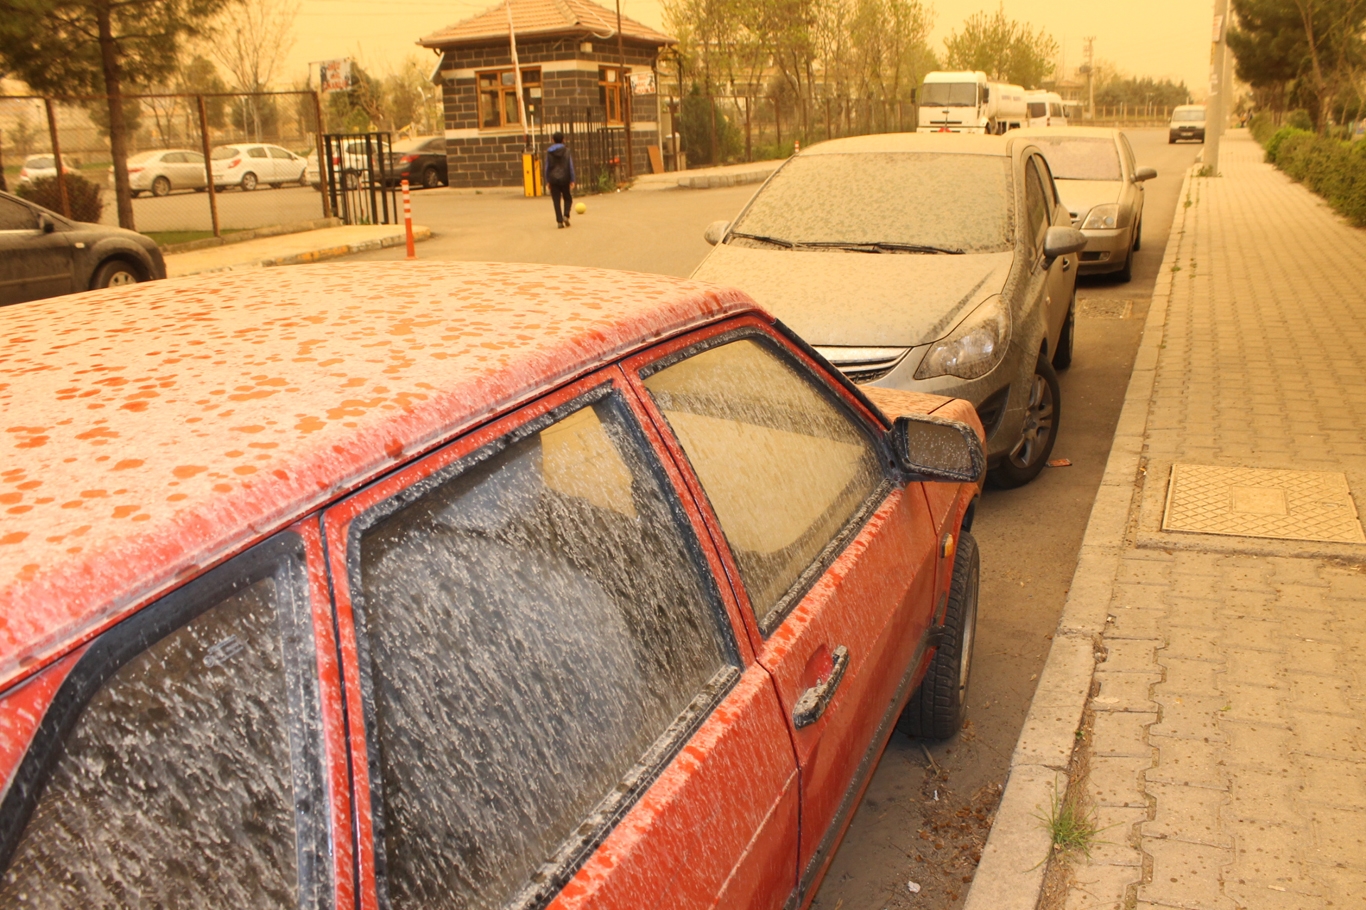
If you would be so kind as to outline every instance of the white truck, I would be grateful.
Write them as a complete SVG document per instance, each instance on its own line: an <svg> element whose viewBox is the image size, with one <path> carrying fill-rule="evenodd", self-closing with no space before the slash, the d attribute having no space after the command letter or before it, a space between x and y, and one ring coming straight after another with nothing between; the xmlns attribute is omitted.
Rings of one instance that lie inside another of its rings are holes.
<svg viewBox="0 0 1366 910"><path fill-rule="evenodd" d="M927 74L920 90L918 132L958 132L999 134L1024 125L1027 115L1024 89L1017 85L990 82L983 71L935 71Z"/></svg>

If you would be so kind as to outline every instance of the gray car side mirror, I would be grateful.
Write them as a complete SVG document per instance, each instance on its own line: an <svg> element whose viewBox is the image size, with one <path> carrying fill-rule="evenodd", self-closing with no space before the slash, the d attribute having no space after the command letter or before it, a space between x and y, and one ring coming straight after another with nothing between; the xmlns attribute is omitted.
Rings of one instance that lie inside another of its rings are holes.
<svg viewBox="0 0 1366 910"><path fill-rule="evenodd" d="M1081 231L1075 228L1062 226L1053 226L1048 228L1044 241L1044 256L1050 261L1064 255L1083 250L1087 244L1087 238Z"/></svg>
<svg viewBox="0 0 1366 910"><path fill-rule="evenodd" d="M1158 175L1156 169L1149 167L1138 168L1133 177L1134 182L1141 182L1156 178Z"/></svg>
<svg viewBox="0 0 1366 910"><path fill-rule="evenodd" d="M729 228L730 222L723 220L717 220L708 225L704 232L704 239L711 245L716 245L723 240Z"/></svg>
<svg viewBox="0 0 1366 910"><path fill-rule="evenodd" d="M896 418L889 436L895 459L902 470L928 481L977 483L986 469L986 459L981 441L974 430L966 424L925 415L901 415Z"/></svg>
<svg viewBox="0 0 1366 910"><path fill-rule="evenodd" d="M38 224L39 228L44 234L54 232L56 225L45 213L38 213Z"/></svg>

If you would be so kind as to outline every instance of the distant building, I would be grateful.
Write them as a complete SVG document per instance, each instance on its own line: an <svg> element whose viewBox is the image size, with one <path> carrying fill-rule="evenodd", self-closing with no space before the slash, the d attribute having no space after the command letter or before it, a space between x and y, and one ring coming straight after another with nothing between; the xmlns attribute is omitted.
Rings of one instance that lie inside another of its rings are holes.
<svg viewBox="0 0 1366 910"><path fill-rule="evenodd" d="M629 108L635 174L650 173L649 147L660 145L657 66L661 48L676 44L676 40L624 16L620 19L626 70L619 63L615 12L588 0L510 0L528 122L539 149L544 149L544 137L567 121L590 122L601 130L624 132ZM419 44L442 53L432 81L442 87L449 181L452 187L521 186L524 132L510 48L506 2L420 39Z"/></svg>

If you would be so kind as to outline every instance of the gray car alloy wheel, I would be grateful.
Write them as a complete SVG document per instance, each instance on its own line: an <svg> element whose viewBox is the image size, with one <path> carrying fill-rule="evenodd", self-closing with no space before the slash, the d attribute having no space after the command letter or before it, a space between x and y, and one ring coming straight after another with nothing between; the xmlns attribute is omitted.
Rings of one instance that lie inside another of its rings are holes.
<svg viewBox="0 0 1366 910"><path fill-rule="evenodd" d="M1050 450L1053 437L1055 404L1052 386L1042 374L1036 372L1033 377L1021 436L1009 454L1009 461L1020 470L1029 470Z"/></svg>
<svg viewBox="0 0 1366 910"><path fill-rule="evenodd" d="M171 184L168 178L164 176L157 176L152 184L152 195L159 197L163 197L169 194L171 190Z"/></svg>

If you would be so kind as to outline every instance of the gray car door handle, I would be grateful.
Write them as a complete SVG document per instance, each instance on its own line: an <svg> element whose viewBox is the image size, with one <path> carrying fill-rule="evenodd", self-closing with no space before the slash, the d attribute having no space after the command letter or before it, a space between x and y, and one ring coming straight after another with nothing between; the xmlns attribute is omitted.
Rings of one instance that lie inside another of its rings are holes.
<svg viewBox="0 0 1366 910"><path fill-rule="evenodd" d="M1062 262L1062 269L1064 272L1070 270L1071 266L1071 260L1066 257L1063 257Z"/></svg>
<svg viewBox="0 0 1366 910"><path fill-rule="evenodd" d="M803 692L793 709L793 722L795 727L799 729L811 724L820 718L833 696L848 666L849 660L849 651L847 646L841 645L835 648L832 654L832 667L828 676Z"/></svg>

